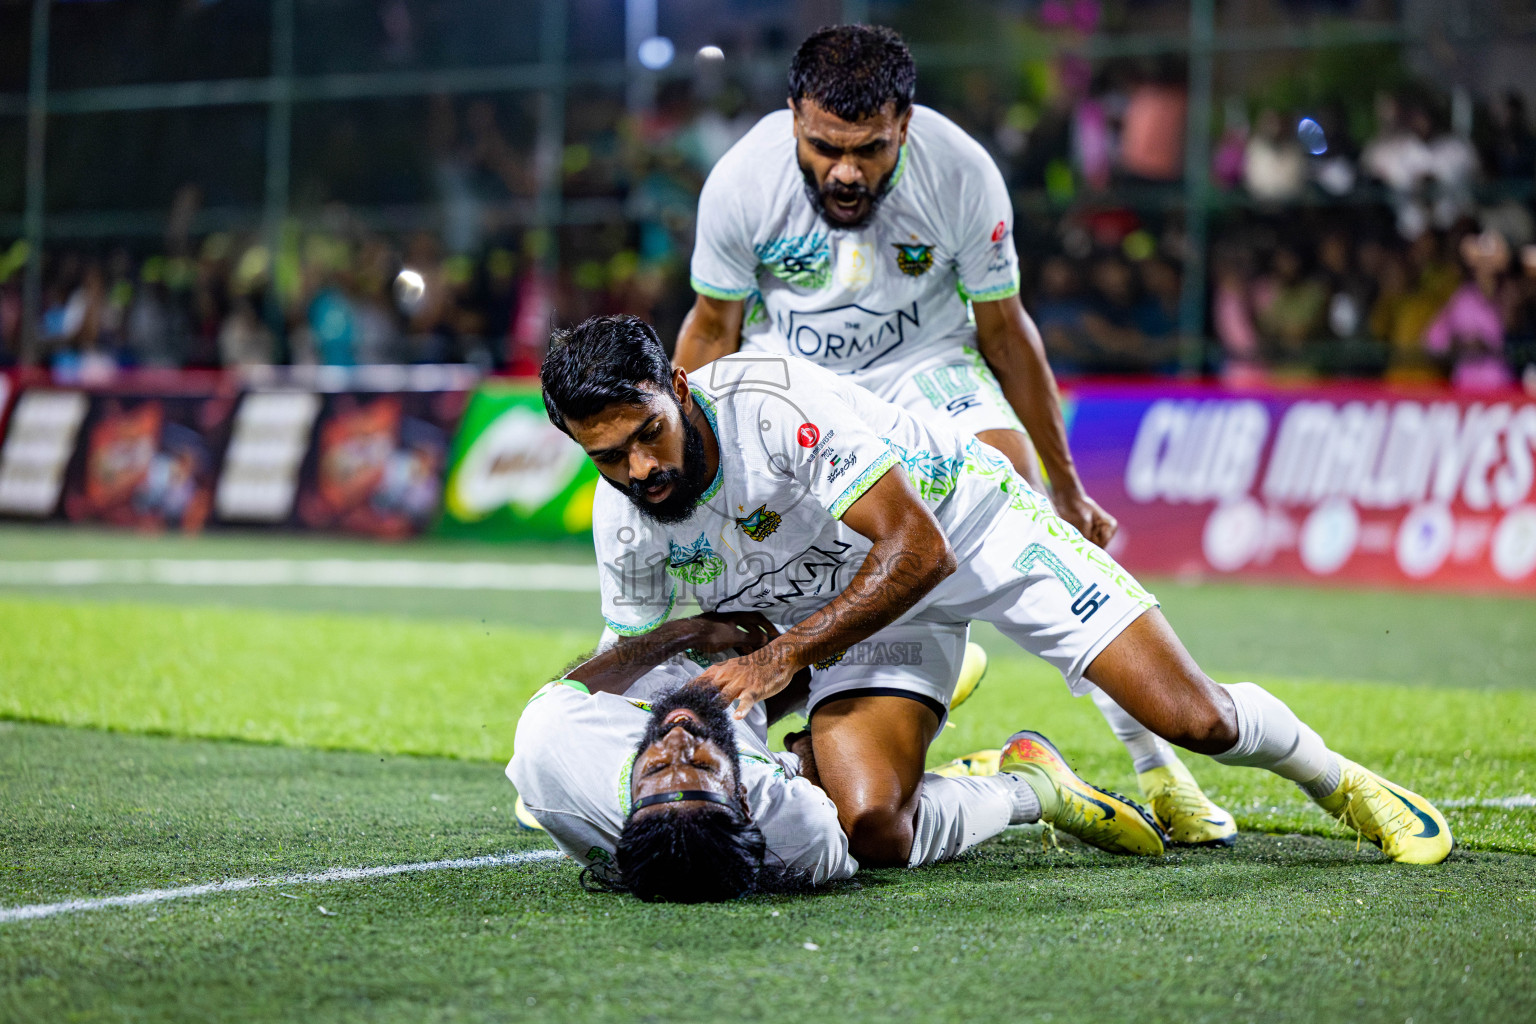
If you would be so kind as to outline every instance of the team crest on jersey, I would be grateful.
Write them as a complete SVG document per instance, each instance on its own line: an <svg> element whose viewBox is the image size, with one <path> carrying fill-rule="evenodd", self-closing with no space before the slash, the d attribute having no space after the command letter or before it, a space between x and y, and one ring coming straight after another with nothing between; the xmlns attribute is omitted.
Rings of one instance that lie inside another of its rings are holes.
<svg viewBox="0 0 1536 1024"><path fill-rule="evenodd" d="M893 246L896 250L896 263L902 273L909 276L920 276L928 271L933 265L932 245L894 243Z"/></svg>
<svg viewBox="0 0 1536 1024"><path fill-rule="evenodd" d="M768 509L763 505L745 517L736 517L735 522L749 538L758 541L764 541L777 530L783 518L777 513Z"/></svg>
<svg viewBox="0 0 1536 1024"><path fill-rule="evenodd" d="M827 235L818 232L807 235L773 239L756 247L755 252L761 265L775 276L793 286L818 291L830 282L832 274L831 252Z"/></svg>
<svg viewBox="0 0 1536 1024"><path fill-rule="evenodd" d="M710 583L720 578L725 569L725 561L715 553L704 536L700 535L691 545L684 547L673 541L669 543L669 563L666 572L689 584L698 586Z"/></svg>

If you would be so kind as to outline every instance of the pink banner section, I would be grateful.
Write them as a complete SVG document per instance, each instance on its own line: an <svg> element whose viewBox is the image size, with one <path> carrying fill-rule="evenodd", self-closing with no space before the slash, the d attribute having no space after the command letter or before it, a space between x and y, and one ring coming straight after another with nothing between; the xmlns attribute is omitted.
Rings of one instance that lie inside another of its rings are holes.
<svg viewBox="0 0 1536 1024"><path fill-rule="evenodd" d="M1472 396L1356 385L1235 391L1214 386L1086 382L1073 387L1072 447L1089 493L1120 519L1123 530L1110 549L1132 572L1509 592L1536 596L1536 399L1517 392Z"/></svg>

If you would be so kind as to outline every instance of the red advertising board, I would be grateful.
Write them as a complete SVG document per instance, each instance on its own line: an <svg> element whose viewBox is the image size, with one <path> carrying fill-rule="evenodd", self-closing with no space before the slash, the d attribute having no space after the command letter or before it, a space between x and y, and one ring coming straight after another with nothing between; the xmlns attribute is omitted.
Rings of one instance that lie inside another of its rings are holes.
<svg viewBox="0 0 1536 1024"><path fill-rule="evenodd" d="M1122 532L1110 549L1132 572L1499 591L1536 595L1536 399L1517 393L1470 397L1439 390L1408 391L1361 385L1239 390L1197 385L1083 383L1073 389L1072 448L1089 493L1121 520Z"/></svg>

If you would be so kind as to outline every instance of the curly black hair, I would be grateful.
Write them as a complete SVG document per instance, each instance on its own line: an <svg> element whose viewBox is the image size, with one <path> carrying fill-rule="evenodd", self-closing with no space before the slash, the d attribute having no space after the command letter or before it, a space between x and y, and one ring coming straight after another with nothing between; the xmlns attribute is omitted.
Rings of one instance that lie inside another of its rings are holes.
<svg viewBox="0 0 1536 1024"><path fill-rule="evenodd" d="M915 96L916 72L914 60L900 35L888 27L862 25L843 25L820 29L803 41L792 61L788 79L789 99L797 104L806 97L844 121L855 122L877 114L893 103L898 116L910 107Z"/></svg>

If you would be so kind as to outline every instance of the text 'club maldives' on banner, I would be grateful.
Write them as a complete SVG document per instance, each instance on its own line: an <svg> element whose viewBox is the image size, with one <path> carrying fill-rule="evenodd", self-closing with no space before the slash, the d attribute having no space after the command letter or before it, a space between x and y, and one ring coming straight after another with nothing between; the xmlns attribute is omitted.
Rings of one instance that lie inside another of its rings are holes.
<svg viewBox="0 0 1536 1024"><path fill-rule="evenodd" d="M1121 519L1122 535L1110 549L1136 572L1501 590L1536 594L1536 400L1515 393L1476 397L1351 385L1257 391L1230 391L1199 386L1084 384L1073 389L1072 447L1088 492Z"/></svg>

